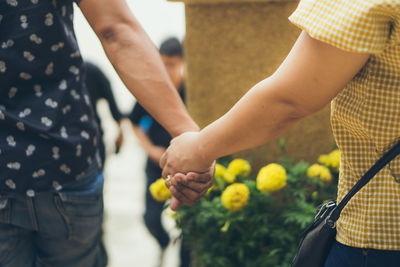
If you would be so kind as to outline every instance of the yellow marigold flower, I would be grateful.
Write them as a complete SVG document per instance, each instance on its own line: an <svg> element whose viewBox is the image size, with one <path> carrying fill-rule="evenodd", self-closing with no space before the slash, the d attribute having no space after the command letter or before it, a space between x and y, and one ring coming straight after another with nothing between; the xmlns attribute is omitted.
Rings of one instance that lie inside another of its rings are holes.
<svg viewBox="0 0 400 267"><path fill-rule="evenodd" d="M327 184L331 182L332 180L332 175L329 169L325 167L323 167L320 172L320 176L319 174L320 179L322 182Z"/></svg>
<svg viewBox="0 0 400 267"><path fill-rule="evenodd" d="M248 177L251 171L251 166L248 161L247 161L243 159L233 159L228 166L227 171L235 176L237 176L239 175L243 177Z"/></svg>
<svg viewBox="0 0 400 267"><path fill-rule="evenodd" d="M327 166L328 166L329 162L330 159L328 154L323 154L319 156L318 161L318 162Z"/></svg>
<svg viewBox="0 0 400 267"><path fill-rule="evenodd" d="M237 183L236 183L229 185L223 192L221 197L221 201L224 207L229 210L233 212L236 212L242 210L248 203L250 192L248 188L245 184Z"/></svg>
<svg viewBox="0 0 400 267"><path fill-rule="evenodd" d="M278 164L272 163L262 168L259 172L257 176L257 189L265 193L269 193L270 192L279 190L286 186L286 182L287 176L286 171L282 166Z"/></svg>
<svg viewBox="0 0 400 267"><path fill-rule="evenodd" d="M227 183L231 183L235 182L236 178L237 177L233 174L228 172L226 168L222 165L220 164L216 164L215 169L215 177L217 177L221 178Z"/></svg>
<svg viewBox="0 0 400 267"><path fill-rule="evenodd" d="M333 170L337 171L339 170L340 162L340 152L337 148L336 150L333 150L329 155L329 162L328 166L332 168Z"/></svg>
<svg viewBox="0 0 400 267"><path fill-rule="evenodd" d="M219 177L223 178L226 171L226 168L222 165L217 163L215 166L215 177Z"/></svg>
<svg viewBox="0 0 400 267"><path fill-rule="evenodd" d="M310 166L307 170L307 176L311 178L314 177L318 177L321 171L321 167L323 167L323 166L318 164L314 164Z"/></svg>
<svg viewBox="0 0 400 267"><path fill-rule="evenodd" d="M339 170L340 162L340 152L337 148L335 151L334 149L331 153L322 155L318 158L318 162L328 167L337 172Z"/></svg>
<svg viewBox="0 0 400 267"><path fill-rule="evenodd" d="M331 182L332 178L332 175L329 169L326 167L322 165L316 164L314 164L308 168L307 172L307 176L311 178L316 177L320 178L321 181L325 183L327 183Z"/></svg>
<svg viewBox="0 0 400 267"><path fill-rule="evenodd" d="M235 182L236 178L236 176L227 171L226 171L223 177L225 182L227 183L231 183Z"/></svg>
<svg viewBox="0 0 400 267"><path fill-rule="evenodd" d="M161 202L165 201L171 197L171 193L167 187L166 186L163 178L160 178L158 179L150 185L149 189L151 194L154 199L160 202Z"/></svg>

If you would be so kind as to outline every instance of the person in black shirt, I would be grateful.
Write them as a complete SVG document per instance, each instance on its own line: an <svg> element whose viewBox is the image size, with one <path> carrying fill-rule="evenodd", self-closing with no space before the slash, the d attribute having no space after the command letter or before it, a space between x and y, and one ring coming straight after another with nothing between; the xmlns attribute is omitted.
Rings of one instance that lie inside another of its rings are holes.
<svg viewBox="0 0 400 267"><path fill-rule="evenodd" d="M141 145L147 153L148 157L145 169L146 177L146 188L145 201L146 207L144 217L145 224L149 231L156 239L161 248L161 255L160 260L162 263L164 249L166 248L170 241L168 233L164 229L161 222L161 214L163 210L163 203L155 201L149 192L149 186L156 180L161 177L161 170L159 166L159 162L162 155L168 146L171 139L170 134L156 121L151 116L139 103L136 103L129 117L133 125L133 129ZM183 101L185 98L185 91L183 77L183 62L182 47L179 41L175 38L171 38L164 41L161 45L159 50L163 61L171 80L181 96ZM191 265L190 256L190 252L184 243L182 242L180 254L181 262L181 267L187 267Z"/></svg>
<svg viewBox="0 0 400 267"><path fill-rule="evenodd" d="M86 78L85 80L88 91L88 95L93 106L96 121L99 126L99 140L98 147L100 156L102 163L103 168L106 156L105 145L103 141L103 135L104 133L102 128L99 114L97 112L96 105L99 100L104 100L108 103L111 114L114 120L119 124L123 118L122 114L119 110L114 98L112 91L110 82L101 69L91 62L85 61L86 71Z"/></svg>

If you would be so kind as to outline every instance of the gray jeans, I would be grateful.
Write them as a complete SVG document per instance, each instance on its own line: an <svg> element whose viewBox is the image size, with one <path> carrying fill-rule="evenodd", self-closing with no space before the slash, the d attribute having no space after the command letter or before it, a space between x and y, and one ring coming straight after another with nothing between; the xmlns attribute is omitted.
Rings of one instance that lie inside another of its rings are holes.
<svg viewBox="0 0 400 267"><path fill-rule="evenodd" d="M96 169L88 172L86 177L73 184L66 186L58 192L48 192L38 194L34 197L27 197L4 199L0 199L0 266L5 267L99 267L106 266L106 256L102 241L103 201L103 187L104 179L102 174Z"/></svg>

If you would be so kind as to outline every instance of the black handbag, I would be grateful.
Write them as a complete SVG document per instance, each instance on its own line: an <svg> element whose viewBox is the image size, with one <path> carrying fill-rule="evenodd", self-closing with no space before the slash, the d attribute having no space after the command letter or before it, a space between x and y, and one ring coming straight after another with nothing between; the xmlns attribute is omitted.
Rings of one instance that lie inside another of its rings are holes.
<svg viewBox="0 0 400 267"><path fill-rule="evenodd" d="M313 223L304 231L298 250L291 264L292 267L323 267L336 236L336 221L339 219L341 212L350 199L365 185L385 166L399 154L400 154L400 142L399 142L372 166L346 195L341 202L337 206L336 201L330 201L319 208Z"/></svg>

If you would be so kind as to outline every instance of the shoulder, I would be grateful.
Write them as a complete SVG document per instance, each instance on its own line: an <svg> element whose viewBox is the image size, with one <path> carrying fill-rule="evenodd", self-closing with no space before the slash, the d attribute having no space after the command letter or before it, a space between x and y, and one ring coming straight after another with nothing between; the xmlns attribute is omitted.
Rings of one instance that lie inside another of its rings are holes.
<svg viewBox="0 0 400 267"><path fill-rule="evenodd" d="M293 23L307 32L314 38L332 45L347 51L365 53L380 53L384 49L388 42L392 25L394 18L399 16L400 8L400 0L302 0L294 13L290 16L289 20Z"/></svg>

